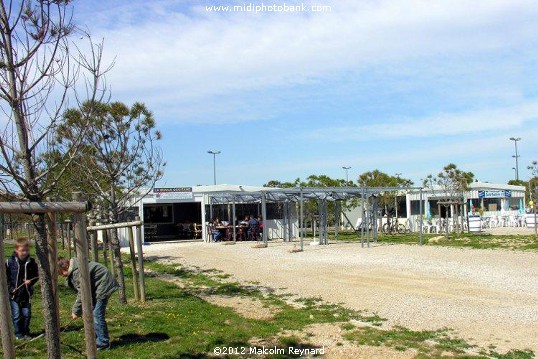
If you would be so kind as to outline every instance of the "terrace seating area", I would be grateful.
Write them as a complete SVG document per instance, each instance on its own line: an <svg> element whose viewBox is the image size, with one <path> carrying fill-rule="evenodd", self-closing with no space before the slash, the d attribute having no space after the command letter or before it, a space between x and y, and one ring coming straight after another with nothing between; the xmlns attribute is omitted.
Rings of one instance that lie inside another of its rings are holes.
<svg viewBox="0 0 538 359"><path fill-rule="evenodd" d="M526 227L525 214L518 214L516 215L512 214L510 215L497 215L481 217L481 230L502 227ZM436 218L424 219L422 225L423 233L442 233L446 231L447 222L445 218ZM454 231L454 222L450 217L448 220L448 231ZM467 232L467 221L463 220L463 230ZM419 228L420 224L418 219L416 219L415 228ZM461 224L461 216L457 221Z"/></svg>

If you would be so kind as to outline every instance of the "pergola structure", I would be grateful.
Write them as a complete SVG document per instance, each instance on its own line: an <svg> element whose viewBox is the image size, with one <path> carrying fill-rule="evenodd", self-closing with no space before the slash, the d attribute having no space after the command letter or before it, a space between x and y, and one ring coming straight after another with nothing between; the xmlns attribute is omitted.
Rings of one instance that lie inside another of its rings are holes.
<svg viewBox="0 0 538 359"><path fill-rule="evenodd" d="M242 203L261 203L262 220L266 223L267 211L266 207L267 203L284 203L284 215L285 236L291 239L291 231L290 204L295 203L299 205L299 237L302 251L304 246L304 202L310 200L318 200L319 226L319 244L328 244L327 227L327 202L335 202L337 211L340 212L340 202L356 198L365 200L385 192L397 192L411 190L419 190L420 200L419 216L420 220L419 231L419 243L423 244L422 227L423 210L422 197L423 187L297 187L293 188L268 188L263 190L251 192L243 191L227 191L207 193L209 201L211 217L213 210L212 205L232 204L232 218L236 217L235 205ZM369 246L370 238L365 238L365 227L361 226L361 245ZM367 214L364 200L362 206L363 222ZM262 240L267 245L267 231L263 231ZM377 239L377 229L374 225L374 238ZM236 229L234 225L233 234L234 241L236 236ZM338 225L334 227L338 236ZM374 224L377 215L374 210Z"/></svg>

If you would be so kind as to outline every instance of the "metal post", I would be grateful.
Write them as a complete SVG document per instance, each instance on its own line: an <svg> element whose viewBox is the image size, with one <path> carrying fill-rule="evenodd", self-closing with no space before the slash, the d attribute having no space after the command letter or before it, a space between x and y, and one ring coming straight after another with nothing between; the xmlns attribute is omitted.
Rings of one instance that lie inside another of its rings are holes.
<svg viewBox="0 0 538 359"><path fill-rule="evenodd" d="M287 225L288 237L288 241L291 242L293 237L293 225L291 219L292 219L291 216L292 211L291 209L290 202L288 201L286 202L287 210Z"/></svg>
<svg viewBox="0 0 538 359"><path fill-rule="evenodd" d="M519 179L519 174L518 157L519 157L518 153L517 142L521 140L521 138L520 137L514 138L516 137L511 137L510 140L514 141L515 149L515 156L511 156L514 157L515 157L516 165L516 169L515 167L516 173L516 181L520 180Z"/></svg>
<svg viewBox="0 0 538 359"><path fill-rule="evenodd" d="M340 211L341 203L340 201L336 201L335 204L335 240L338 241L339 234L340 220Z"/></svg>
<svg viewBox="0 0 538 359"><path fill-rule="evenodd" d="M283 242L287 242L291 241L291 236L288 236L288 229L290 225L289 220L289 204L287 201L283 203L283 214L282 231L281 231Z"/></svg>
<svg viewBox="0 0 538 359"><path fill-rule="evenodd" d="M366 234L366 239L367 247L370 247L370 234L371 236L369 225L371 222L372 221L370 207L370 196L368 199L368 210L366 214L368 226Z"/></svg>
<svg viewBox="0 0 538 359"><path fill-rule="evenodd" d="M348 186L348 181L349 183L348 176L348 172L350 168L351 170L351 167L349 166L344 166L342 167L345 171L346 177L346 186Z"/></svg>
<svg viewBox="0 0 538 359"><path fill-rule="evenodd" d="M209 194L208 196L210 211L210 215L209 222L212 223L214 219L213 210L213 199Z"/></svg>
<svg viewBox="0 0 538 359"><path fill-rule="evenodd" d="M264 242L267 246L268 238L268 232L266 216L267 215L266 204L266 193L262 191L261 204L262 220L264 225L262 233L263 244Z"/></svg>
<svg viewBox="0 0 538 359"><path fill-rule="evenodd" d="M318 205L319 225L319 244L322 245L326 245L326 233L327 229L326 220L326 199L322 199L318 201Z"/></svg>
<svg viewBox="0 0 538 359"><path fill-rule="evenodd" d="M377 202L377 198L375 197L373 197L373 202L372 206L373 214L373 232L374 242L377 243L378 241L378 216L377 218L378 213Z"/></svg>
<svg viewBox="0 0 538 359"><path fill-rule="evenodd" d="M299 231L300 241L301 251L305 250L304 249L304 231L303 233L304 227L304 212L303 195L303 191L301 187L300 189L300 206Z"/></svg>
<svg viewBox="0 0 538 359"><path fill-rule="evenodd" d="M137 273L135 253L134 242L133 227L131 226L127 228L130 254L131 264L132 277L134 293L135 300L139 300L140 299L139 292L138 279L137 281L138 276Z"/></svg>
<svg viewBox="0 0 538 359"><path fill-rule="evenodd" d="M0 328L2 335L2 346L4 358L11 359L15 358L13 330L11 318L11 310L10 306L6 270L2 269L0 272ZM0 253L4 256L4 230L3 225L4 219L4 215L0 212Z"/></svg>
<svg viewBox="0 0 538 359"><path fill-rule="evenodd" d="M419 195L419 244L422 245L423 245L423 192L422 188L420 188Z"/></svg>
<svg viewBox="0 0 538 359"><path fill-rule="evenodd" d="M140 299L142 302L146 302L145 285L145 279L144 268L143 257L142 240L142 236L141 225L136 226L137 232L137 238L136 242L138 258L138 270L140 285L139 284L140 295ZM134 218L139 221L140 219L138 216Z"/></svg>
<svg viewBox="0 0 538 359"><path fill-rule="evenodd" d="M81 213L73 213L75 234L75 243L78 248L77 255L79 270L81 279L80 288L83 316L86 348L86 357L92 359L97 358L96 342L92 308L92 297L89 270L88 261L88 242L86 236L86 224L85 215ZM73 192L73 201L81 201L82 197L80 192Z"/></svg>
<svg viewBox="0 0 538 359"><path fill-rule="evenodd" d="M210 151L212 150L206 152L213 155L213 166L214 172L214 185L218 184L217 183L216 176L216 155L221 153L221 151Z"/></svg>
<svg viewBox="0 0 538 359"><path fill-rule="evenodd" d="M236 220L235 222L236 214L236 207L235 196L232 196L232 214L233 218L231 222L232 222L233 232L233 238L234 244L236 241Z"/></svg>
<svg viewBox="0 0 538 359"><path fill-rule="evenodd" d="M365 215L366 217L365 208L365 188L363 187L361 188L362 192L361 197L362 204L361 208L362 206L361 223L362 221L361 230L361 247L364 247L364 235L365 227L367 224L365 221Z"/></svg>

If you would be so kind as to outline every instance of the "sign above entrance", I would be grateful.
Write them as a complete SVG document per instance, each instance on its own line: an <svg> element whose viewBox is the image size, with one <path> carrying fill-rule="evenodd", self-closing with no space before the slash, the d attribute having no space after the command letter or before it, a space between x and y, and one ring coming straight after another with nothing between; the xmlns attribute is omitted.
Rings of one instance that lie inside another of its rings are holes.
<svg viewBox="0 0 538 359"><path fill-rule="evenodd" d="M153 193L155 194L155 198L164 199L182 199L186 200L193 199L192 187L176 187L172 188L154 188Z"/></svg>
<svg viewBox="0 0 538 359"><path fill-rule="evenodd" d="M478 193L478 197L481 198L508 198L512 197L512 191L510 190L479 190Z"/></svg>

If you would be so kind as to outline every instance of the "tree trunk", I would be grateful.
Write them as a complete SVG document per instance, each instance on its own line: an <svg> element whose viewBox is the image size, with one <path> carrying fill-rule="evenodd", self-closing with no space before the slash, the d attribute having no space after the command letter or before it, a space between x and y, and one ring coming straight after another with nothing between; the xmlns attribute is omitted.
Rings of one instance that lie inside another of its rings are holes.
<svg viewBox="0 0 538 359"><path fill-rule="evenodd" d="M50 271L50 266L48 252L48 247L45 223L44 214L39 215L33 215L33 218L36 231L36 254L39 271L39 276L43 305L43 311L45 335L45 340L47 347L47 358L52 359L61 359L60 336L60 328L59 317L54 297L53 281Z"/></svg>
<svg viewBox="0 0 538 359"><path fill-rule="evenodd" d="M102 243L103 260L103 264L106 266L108 266L108 237L107 230L103 230L102 232L101 230L102 236L103 245Z"/></svg>
<svg viewBox="0 0 538 359"><path fill-rule="evenodd" d="M119 285L119 289L118 291L120 304L126 304L127 302L125 287L125 280L123 270L123 263L122 261L120 247L117 229L111 229L111 236L110 240L114 253L114 257L116 272L117 281Z"/></svg>
<svg viewBox="0 0 538 359"><path fill-rule="evenodd" d="M125 281L123 269L123 264L121 256L120 246L117 229L112 229L111 234L110 241L114 255L114 259L116 264L116 276L119 287L118 291L120 304L127 304ZM115 192L114 186L112 186L110 196L111 194L111 211L112 219L111 223L117 223L119 218L116 201Z"/></svg>

